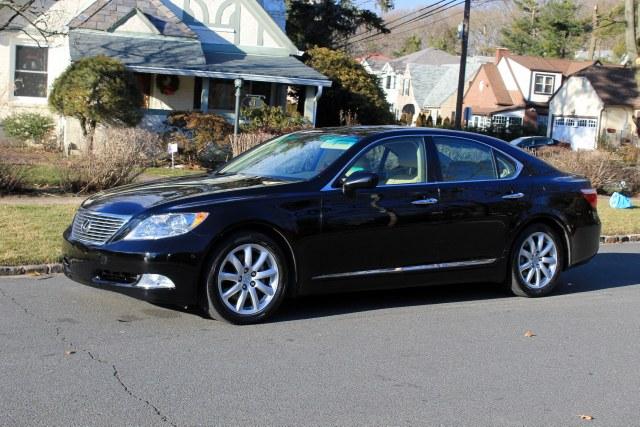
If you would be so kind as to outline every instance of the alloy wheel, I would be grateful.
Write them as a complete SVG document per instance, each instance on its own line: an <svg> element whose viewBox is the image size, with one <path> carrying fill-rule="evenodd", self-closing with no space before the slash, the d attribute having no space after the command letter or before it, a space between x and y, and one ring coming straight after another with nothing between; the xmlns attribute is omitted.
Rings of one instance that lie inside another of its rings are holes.
<svg viewBox="0 0 640 427"><path fill-rule="evenodd" d="M226 307L236 314L245 315L255 315L265 310L273 300L280 282L280 272L274 255L271 250L259 244L251 243L237 246L226 255L218 271L217 281L219 294Z"/></svg>
<svg viewBox="0 0 640 427"><path fill-rule="evenodd" d="M530 235L522 244L520 248L517 262L519 275L522 280L529 288L536 289L542 289L552 281L558 267L558 252L556 244L552 236L544 232L537 232Z"/></svg>

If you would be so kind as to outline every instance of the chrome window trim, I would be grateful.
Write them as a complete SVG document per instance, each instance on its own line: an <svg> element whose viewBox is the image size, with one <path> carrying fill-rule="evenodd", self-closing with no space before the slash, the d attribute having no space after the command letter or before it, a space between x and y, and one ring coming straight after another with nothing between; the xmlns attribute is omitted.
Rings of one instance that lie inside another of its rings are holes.
<svg viewBox="0 0 640 427"><path fill-rule="evenodd" d="M486 258L488 259L483 259L453 262L430 264L391 268L369 270L321 275L312 277L312 280L343 278L347 278L374 275L387 274L393 274L425 271L446 269L488 265L496 262L498 258Z"/></svg>
<svg viewBox="0 0 640 427"><path fill-rule="evenodd" d="M399 188L407 186L442 184L479 183L477 182L503 182L515 180L519 177L525 166L518 160L502 150L484 142L466 137L443 135L407 135L397 136L388 137L375 141L374 144L377 144L390 139L398 138L405 136L418 137L424 139L430 137L445 137L466 140L475 143L481 144L500 153L513 161L516 165L516 172L512 177L500 179L500 178L484 180L441 181L426 182L422 183L379 185L375 188L385 188L390 187ZM333 183L352 165L363 152L374 145L368 144L352 157L350 161L325 185L321 189L322 192L329 191L340 190L340 187L333 187ZM428 161L428 154L425 145L425 152Z"/></svg>

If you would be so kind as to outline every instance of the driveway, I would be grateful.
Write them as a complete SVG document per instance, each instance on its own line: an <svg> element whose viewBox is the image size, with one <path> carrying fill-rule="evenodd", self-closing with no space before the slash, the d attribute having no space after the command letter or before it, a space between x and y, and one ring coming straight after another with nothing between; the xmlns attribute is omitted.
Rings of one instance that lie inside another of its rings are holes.
<svg viewBox="0 0 640 427"><path fill-rule="evenodd" d="M330 296L288 302L271 324L235 327L204 319L198 313L160 307L112 293L78 285L61 276L0 278L0 425L433 425L508 426L639 425L640 419L640 244L605 245L593 262L564 274L562 288L553 296L541 299L508 298L493 285L469 285ZM593 421L581 420L580 415L592 415ZM535 336L524 336L529 329Z"/></svg>

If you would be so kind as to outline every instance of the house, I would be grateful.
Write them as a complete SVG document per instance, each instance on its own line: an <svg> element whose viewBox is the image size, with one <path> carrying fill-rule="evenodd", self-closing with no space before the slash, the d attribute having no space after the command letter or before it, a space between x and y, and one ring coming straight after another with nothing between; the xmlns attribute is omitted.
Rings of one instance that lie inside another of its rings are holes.
<svg viewBox="0 0 640 427"><path fill-rule="evenodd" d="M389 104L392 104L396 96L396 74L389 65L391 58L379 53L374 53L356 59L364 68L366 72L377 77L386 99Z"/></svg>
<svg viewBox="0 0 640 427"><path fill-rule="evenodd" d="M581 71L568 78L551 100L549 109L552 123L548 130L548 135L553 138L571 143L573 149L596 149L600 137L609 137L610 142L635 139L638 133L637 120L640 110L640 94L633 69L597 65Z"/></svg>
<svg viewBox="0 0 640 427"><path fill-rule="evenodd" d="M408 123L411 115L411 123L415 124L419 114L423 114L427 120L430 116L435 125L439 118L444 121L447 117L452 122L455 117L455 100L451 103L450 99L456 97L458 84L460 66L458 64L426 65L408 63L402 81L408 83L403 86L403 91L397 97L396 103L402 106L401 110ZM465 81L469 80L478 70L481 64L471 57L465 68Z"/></svg>
<svg viewBox="0 0 640 427"><path fill-rule="evenodd" d="M484 65L469 86L464 99L464 107L471 109L472 114L468 126L486 127L490 125L499 126L525 125L535 128L547 126L549 102L551 98L559 89L567 78L595 64L597 61L581 61L518 55L513 55L506 49L499 47L496 51L495 66L490 64Z"/></svg>
<svg viewBox="0 0 640 427"><path fill-rule="evenodd" d="M87 56L104 55L120 60L135 74L144 97L144 126L158 128L170 110L214 111L234 120L236 84L241 90L240 98L261 97L266 104L286 107L288 88L294 86L304 88L304 115L314 123L317 102L324 87L332 85L328 78L305 65L296 56L302 55L284 33L285 6L282 0L60 0L51 2L46 12L51 20L50 28L57 27L62 34L45 40L25 25L24 31L3 32L0 38L0 117L19 110L47 112L47 96L54 80L71 62ZM66 141L74 140L79 127L73 120L60 118L58 126Z"/></svg>

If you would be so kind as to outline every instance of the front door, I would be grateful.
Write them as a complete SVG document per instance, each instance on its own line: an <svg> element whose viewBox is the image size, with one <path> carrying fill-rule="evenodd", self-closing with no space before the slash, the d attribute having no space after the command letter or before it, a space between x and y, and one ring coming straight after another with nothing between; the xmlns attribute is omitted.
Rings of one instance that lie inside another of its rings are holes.
<svg viewBox="0 0 640 427"><path fill-rule="evenodd" d="M428 244L430 239L437 229L434 225L442 216L437 204L438 190L436 186L428 182L428 175L425 146L423 137L408 136L388 139L375 144L349 164L344 173L344 178L357 171L375 172L379 177L379 183L376 188L356 191L355 195L345 196L339 188L324 192L322 198L322 232L315 253L323 254L310 269L312 277L362 275L376 271L437 262L438 256L437 246Z"/></svg>

